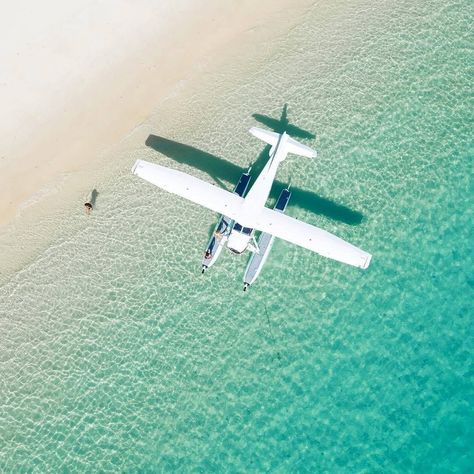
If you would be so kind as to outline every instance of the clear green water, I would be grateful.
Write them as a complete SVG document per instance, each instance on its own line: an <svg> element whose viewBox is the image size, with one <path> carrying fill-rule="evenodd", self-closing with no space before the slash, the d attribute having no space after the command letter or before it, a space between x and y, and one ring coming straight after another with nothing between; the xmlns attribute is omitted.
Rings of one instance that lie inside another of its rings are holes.
<svg viewBox="0 0 474 474"><path fill-rule="evenodd" d="M124 471L205 472L470 472L474 465L473 317L472 58L472 3L447 1L362 3L325 10L323 22L317 3L298 25L273 45L263 45L259 61L242 60L205 79L206 84L183 99L172 97L117 152L116 162L100 181L96 212L68 228L39 258L0 289L0 472ZM316 134L316 139L305 141L321 151L316 161L293 157L284 162L278 178L300 190L287 213L330 230L373 253L372 265L366 272L329 261L278 240L257 284L245 295L240 282L247 261L226 253L208 275L200 276L200 261L215 215L151 187L128 172L136 157L179 168L229 188L241 168L254 161L264 147L246 133L257 113L279 118L284 101L289 103L289 121ZM204 151L210 156L172 144L167 155L184 152L180 163L144 144L149 132Z"/></svg>

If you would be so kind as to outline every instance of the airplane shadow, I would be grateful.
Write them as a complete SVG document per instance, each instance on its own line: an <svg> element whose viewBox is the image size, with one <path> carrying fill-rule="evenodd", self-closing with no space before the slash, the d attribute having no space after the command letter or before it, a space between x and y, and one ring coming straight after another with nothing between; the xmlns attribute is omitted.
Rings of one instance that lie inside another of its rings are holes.
<svg viewBox="0 0 474 474"><path fill-rule="evenodd" d="M268 116L256 113L251 115L254 119L263 124L277 133L281 134L284 132L291 136L298 138L315 139L315 134L289 123L287 111L288 105L284 103L282 114L279 120Z"/></svg>
<svg viewBox="0 0 474 474"><path fill-rule="evenodd" d="M222 180L236 184L245 169L219 157L191 146L151 134L145 142L147 146L179 163L188 165L207 173L215 182L224 187ZM291 187L292 195L289 203L289 207L295 206L326 217L330 219L350 225L359 225L363 218L362 214L347 207L336 203L313 192L296 187ZM270 147L266 146L252 166L252 175L257 177L267 161ZM276 180L269 198L276 200L282 188L286 187L287 183Z"/></svg>

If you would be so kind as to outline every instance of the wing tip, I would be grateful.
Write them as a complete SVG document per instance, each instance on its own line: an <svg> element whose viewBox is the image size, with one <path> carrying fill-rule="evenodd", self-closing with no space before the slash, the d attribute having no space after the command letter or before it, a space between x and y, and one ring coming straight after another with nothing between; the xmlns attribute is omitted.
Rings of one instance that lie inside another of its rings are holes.
<svg viewBox="0 0 474 474"><path fill-rule="evenodd" d="M133 174L136 174L136 170L137 168L140 164L142 160L138 159L134 164L131 170Z"/></svg>
<svg viewBox="0 0 474 474"><path fill-rule="evenodd" d="M365 260L359 268L366 269L369 267L372 257L372 255L371 254L367 254L367 258L366 256Z"/></svg>

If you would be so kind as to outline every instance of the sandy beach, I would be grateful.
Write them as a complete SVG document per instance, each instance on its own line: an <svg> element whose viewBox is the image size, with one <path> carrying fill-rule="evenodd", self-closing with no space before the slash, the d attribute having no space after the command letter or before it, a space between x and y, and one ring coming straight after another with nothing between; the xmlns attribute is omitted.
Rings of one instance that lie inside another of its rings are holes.
<svg viewBox="0 0 474 474"><path fill-rule="evenodd" d="M304 1L220 2L213 0L201 4L184 0L168 3L145 0L135 3L92 0L63 3L57 0L49 0L40 4L26 1L9 4L3 12L0 22L3 40L0 49L2 68L0 83L0 100L3 109L0 118L0 243L3 267L19 268L22 257L31 252L41 238L32 230L40 220L46 219L64 201L88 192L87 171L92 173L101 156L150 115L157 103L171 93L178 84L199 80L200 72L233 53L249 46L258 35L277 35L288 27L297 12L310 2ZM21 247L14 245L19 241L24 242Z"/></svg>

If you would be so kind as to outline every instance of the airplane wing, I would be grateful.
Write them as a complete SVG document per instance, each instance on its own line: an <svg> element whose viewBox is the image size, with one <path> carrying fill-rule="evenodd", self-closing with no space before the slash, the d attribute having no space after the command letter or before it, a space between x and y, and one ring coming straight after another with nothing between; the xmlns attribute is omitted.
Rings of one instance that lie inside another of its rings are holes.
<svg viewBox="0 0 474 474"><path fill-rule="evenodd" d="M360 249L332 234L317 227L311 225L265 207L254 227L258 230L269 233L275 236L315 252L325 257L329 258L364 269L368 267L372 256L368 253Z"/></svg>
<svg viewBox="0 0 474 474"><path fill-rule="evenodd" d="M145 161L141 160L137 160L132 169L134 174L155 185L171 193L175 194L214 211L234 219L243 201L241 197L216 186L201 180L185 173Z"/></svg>

